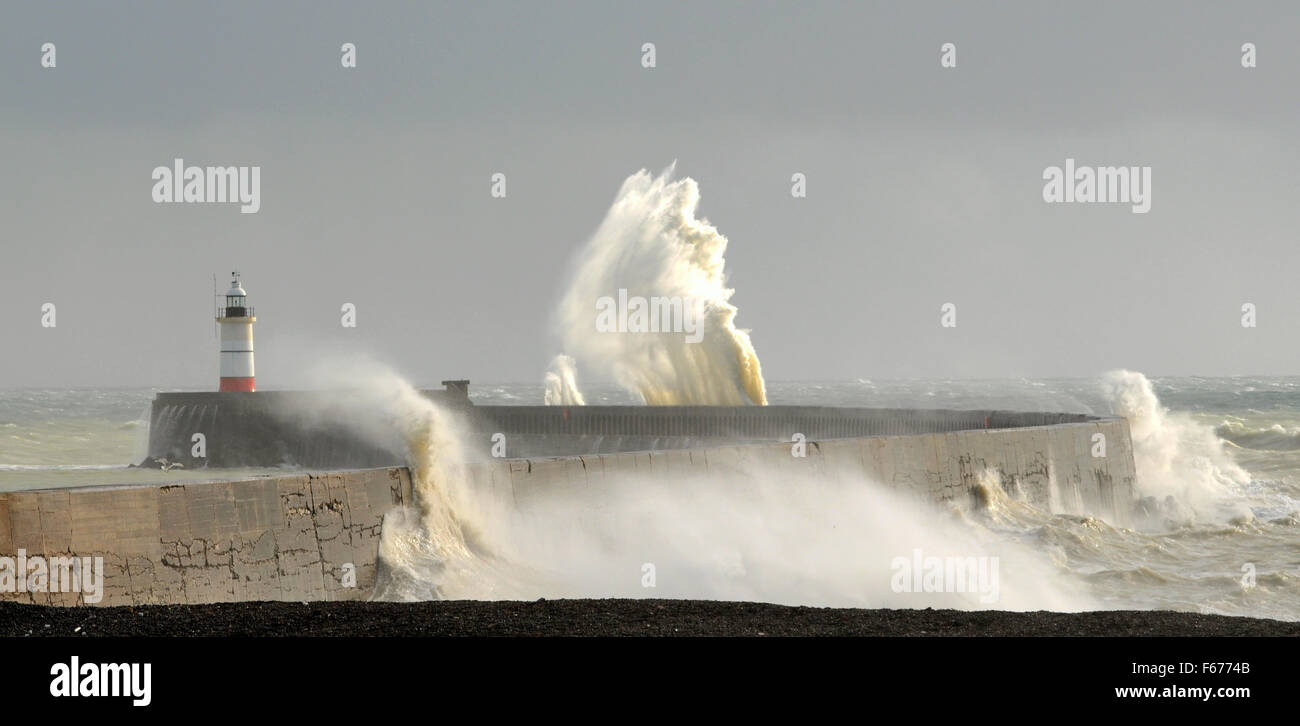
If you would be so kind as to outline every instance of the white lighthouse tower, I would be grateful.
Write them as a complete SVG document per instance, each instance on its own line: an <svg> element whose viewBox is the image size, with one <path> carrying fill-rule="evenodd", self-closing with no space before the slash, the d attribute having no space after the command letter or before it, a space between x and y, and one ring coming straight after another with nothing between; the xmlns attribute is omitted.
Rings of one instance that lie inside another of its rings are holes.
<svg viewBox="0 0 1300 726"><path fill-rule="evenodd" d="M225 297L225 304L218 307L216 320L220 325L220 380L219 391L251 392L255 390L253 337L254 309L247 305L247 295L241 285L238 272L232 272L232 284Z"/></svg>

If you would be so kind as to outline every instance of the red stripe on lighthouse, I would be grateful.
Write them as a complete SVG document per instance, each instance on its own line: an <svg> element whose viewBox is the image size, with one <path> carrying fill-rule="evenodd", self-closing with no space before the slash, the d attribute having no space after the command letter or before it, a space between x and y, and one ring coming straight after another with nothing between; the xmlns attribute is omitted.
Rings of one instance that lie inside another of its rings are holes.
<svg viewBox="0 0 1300 726"><path fill-rule="evenodd" d="M219 391L226 392L255 392L255 381L254 377L246 377L236 378L222 377L220 380Z"/></svg>

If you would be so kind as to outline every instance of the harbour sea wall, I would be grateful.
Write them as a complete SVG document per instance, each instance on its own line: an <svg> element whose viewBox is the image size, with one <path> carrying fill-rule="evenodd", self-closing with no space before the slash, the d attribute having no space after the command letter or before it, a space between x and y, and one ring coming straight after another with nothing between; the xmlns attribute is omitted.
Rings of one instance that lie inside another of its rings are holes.
<svg viewBox="0 0 1300 726"><path fill-rule="evenodd" d="M697 448L739 443L789 442L796 433L810 440L1000 429L1095 421L1099 418L1083 414L982 410L904 409L809 406L483 406L471 404L466 389L421 391L454 417L467 436L470 456L488 457L496 433L504 436L506 458L524 458ZM359 392L222 392L158 393L151 407L148 455L188 468L292 467L306 469L366 468L404 465L400 441L386 446L356 432L358 412L374 407L374 401ZM202 435L202 456L195 456L196 435Z"/></svg>
<svg viewBox="0 0 1300 726"><path fill-rule="evenodd" d="M1134 501L1135 468L1126 420L1067 414L908 411L872 409L808 409L752 416L722 408L707 412L634 407L643 416L624 419L622 411L588 411L550 407L480 407L516 409L494 419L488 410L477 420L488 429L511 427L512 435L542 443L593 447L654 439L680 446L651 450L479 459L465 465L470 484L527 510L531 502L563 489L599 496L603 483L618 477L689 478L697 484L745 472L855 477L938 502L977 496L990 477L1008 493L1057 512L1095 514L1120 525L1126 522ZM414 500L409 470L402 467L379 468L158 486L117 486L0 493L0 557L24 549L28 555L104 556L105 586L101 604L202 603L240 600L344 600L369 598L376 582L378 545L384 513ZM817 439L809 435L804 458L794 456L787 432L795 424L812 431L843 431L891 427L900 431ZM77 593L0 593L0 599L68 605L85 602ZM721 441L737 435L781 437L787 441ZM1105 439L1105 456L1094 456L1098 433ZM563 425L588 427L556 432L556 415Z"/></svg>

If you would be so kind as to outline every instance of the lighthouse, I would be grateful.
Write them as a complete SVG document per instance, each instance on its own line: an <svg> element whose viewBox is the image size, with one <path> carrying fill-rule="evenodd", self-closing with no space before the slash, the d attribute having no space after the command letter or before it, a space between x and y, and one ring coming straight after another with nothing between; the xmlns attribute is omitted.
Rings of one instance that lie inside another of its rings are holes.
<svg viewBox="0 0 1300 726"><path fill-rule="evenodd" d="M216 319L220 326L220 377L219 392L255 392L253 335L252 329L255 322L254 309L247 304L247 295L240 282L239 272L232 272L231 288L226 293L224 305L218 307Z"/></svg>

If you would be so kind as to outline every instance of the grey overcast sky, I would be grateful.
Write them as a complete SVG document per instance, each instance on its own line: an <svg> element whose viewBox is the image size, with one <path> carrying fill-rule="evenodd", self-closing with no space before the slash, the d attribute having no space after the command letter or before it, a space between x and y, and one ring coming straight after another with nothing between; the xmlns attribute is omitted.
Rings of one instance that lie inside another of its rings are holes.
<svg viewBox="0 0 1300 726"><path fill-rule="evenodd" d="M255 307L259 388L294 388L307 361L330 352L367 351L422 384L449 377L537 383L558 347L550 322L577 250L599 224L624 178L642 168L657 172L671 163L701 184L701 213L731 240L726 260L740 327L749 328L768 380L940 377L1088 376L1121 366L1153 374L1300 374L1300 297L1296 296L1300 211L1300 3L919 3L595 2L7 3L0 19L0 386L216 386L218 345L212 336L211 274L240 270ZM154 204L150 172L178 157L197 165L260 165L261 212L242 215L234 205ZM1087 166L1152 166L1152 207L1144 216L1117 204L1045 204L1042 171L1069 157ZM955 330L938 325L944 302L959 306ZM955 43L957 68L940 68L940 46ZM1257 305L1258 328L1241 327L1241 305ZM506 199L488 193L494 172L507 174ZM357 305L357 328L339 326L344 302ZM340 45L357 46L357 69L342 68ZM807 174L807 198L789 194L794 172ZM55 43L57 67L41 68L41 45ZM1242 68L1241 46L1256 44L1258 67ZM40 326L45 302L57 305L57 328ZM655 43L657 68L640 67L645 42Z"/></svg>

